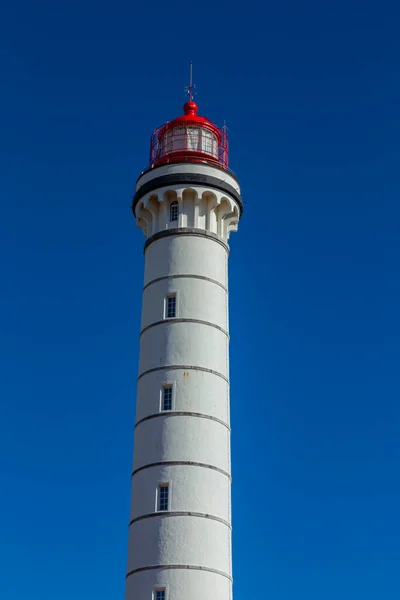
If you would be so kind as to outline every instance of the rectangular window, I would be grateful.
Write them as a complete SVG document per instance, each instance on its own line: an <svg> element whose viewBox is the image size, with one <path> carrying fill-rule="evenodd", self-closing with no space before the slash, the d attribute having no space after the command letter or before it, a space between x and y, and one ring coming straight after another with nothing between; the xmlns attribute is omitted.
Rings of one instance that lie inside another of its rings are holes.
<svg viewBox="0 0 400 600"><path fill-rule="evenodd" d="M166 386L163 388L162 409L164 411L168 411L172 410L172 386Z"/></svg>
<svg viewBox="0 0 400 600"><path fill-rule="evenodd" d="M170 221L173 222L178 221L179 211L179 206L178 202L175 201L171 203L170 208Z"/></svg>
<svg viewBox="0 0 400 600"><path fill-rule="evenodd" d="M166 511L168 510L169 500L169 488L168 484L163 484L159 486L158 511Z"/></svg>
<svg viewBox="0 0 400 600"><path fill-rule="evenodd" d="M176 295L172 295L167 297L166 316L168 318L174 318L176 315Z"/></svg>
<svg viewBox="0 0 400 600"><path fill-rule="evenodd" d="M165 600L165 590L156 590L155 593L155 600Z"/></svg>

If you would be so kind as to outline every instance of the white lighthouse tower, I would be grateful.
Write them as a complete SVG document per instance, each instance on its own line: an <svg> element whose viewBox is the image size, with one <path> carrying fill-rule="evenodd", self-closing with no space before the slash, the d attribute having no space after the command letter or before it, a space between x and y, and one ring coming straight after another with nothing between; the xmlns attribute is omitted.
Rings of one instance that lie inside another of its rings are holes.
<svg viewBox="0 0 400 600"><path fill-rule="evenodd" d="M146 238L144 247L145 263L135 430L126 596L126 600L230 600L232 596L230 418L229 412L228 241L231 232L236 231L242 211L242 202L237 178L228 168L228 144L226 132L198 114L189 86L189 100L184 106L184 115L156 129L152 135L149 167L139 176L133 201L133 213Z"/></svg>

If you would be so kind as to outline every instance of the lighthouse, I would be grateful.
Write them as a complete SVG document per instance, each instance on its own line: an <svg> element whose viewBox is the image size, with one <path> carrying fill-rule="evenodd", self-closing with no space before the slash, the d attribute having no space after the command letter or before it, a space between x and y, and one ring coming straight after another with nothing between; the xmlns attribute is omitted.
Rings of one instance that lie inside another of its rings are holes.
<svg viewBox="0 0 400 600"><path fill-rule="evenodd" d="M144 251L145 261L138 372L126 591L126 600L230 600L232 596L230 413L228 295L229 234L237 230L243 207L238 179L228 167L228 140L226 131L199 114L190 83L189 99L184 106L182 115L156 129L151 136L149 166L138 178L132 208L136 223L145 236Z"/></svg>

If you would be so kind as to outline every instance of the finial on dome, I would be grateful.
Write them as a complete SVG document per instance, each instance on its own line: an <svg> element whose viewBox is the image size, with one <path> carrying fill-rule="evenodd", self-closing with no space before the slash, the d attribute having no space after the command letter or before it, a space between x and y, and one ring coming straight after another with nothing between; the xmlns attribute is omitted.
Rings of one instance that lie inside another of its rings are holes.
<svg viewBox="0 0 400 600"><path fill-rule="evenodd" d="M198 108L197 104L193 101L188 101L183 105L184 114L187 115L195 116L198 110Z"/></svg>

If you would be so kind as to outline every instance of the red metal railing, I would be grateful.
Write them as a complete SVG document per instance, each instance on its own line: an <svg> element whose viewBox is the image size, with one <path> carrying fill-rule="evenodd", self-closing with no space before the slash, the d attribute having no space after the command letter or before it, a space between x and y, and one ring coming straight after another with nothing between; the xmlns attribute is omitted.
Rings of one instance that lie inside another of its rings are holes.
<svg viewBox="0 0 400 600"><path fill-rule="evenodd" d="M149 168L162 164L174 162L204 162L216 165L228 169L228 137L226 132L226 128L214 128L218 132L218 136L213 130L201 126L197 123L190 123L184 124L178 126L167 123L167 124L155 129L151 137L150 146L150 163Z"/></svg>

